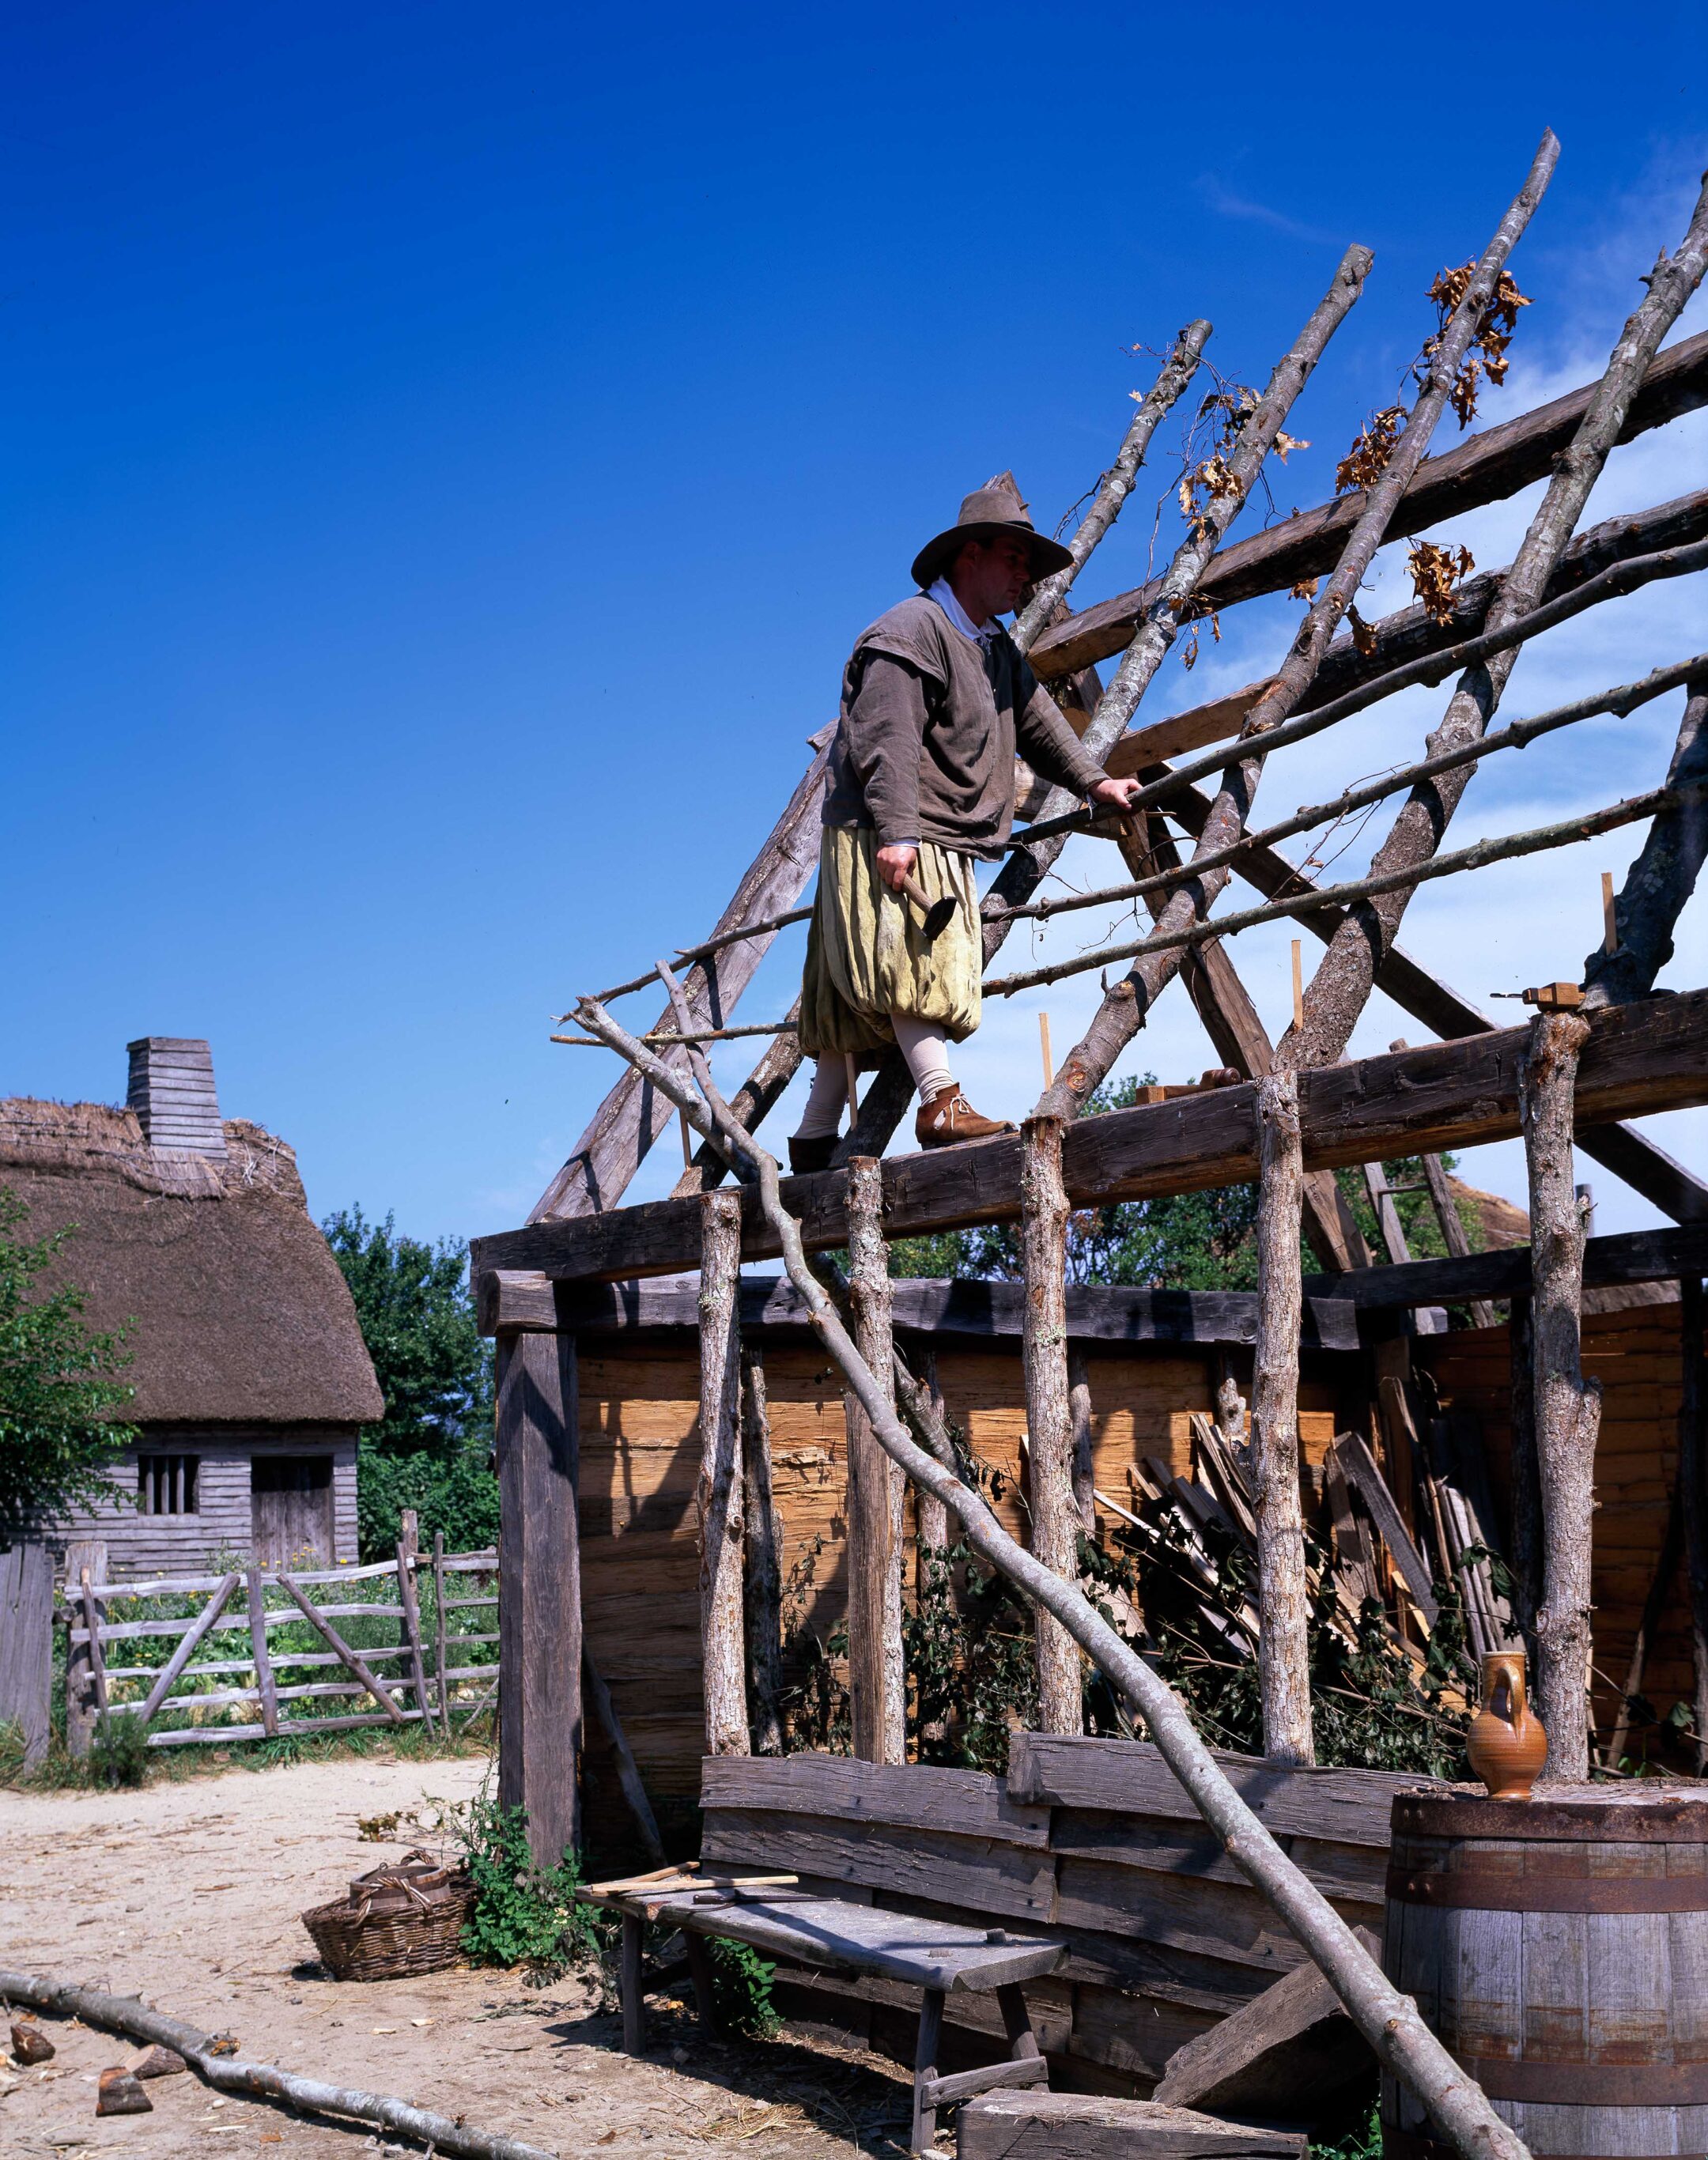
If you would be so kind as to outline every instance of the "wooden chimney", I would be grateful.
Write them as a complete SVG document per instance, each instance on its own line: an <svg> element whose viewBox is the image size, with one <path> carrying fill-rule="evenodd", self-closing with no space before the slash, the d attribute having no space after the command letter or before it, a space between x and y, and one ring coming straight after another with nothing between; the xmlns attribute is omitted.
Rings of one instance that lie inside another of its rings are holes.
<svg viewBox="0 0 1708 2160"><path fill-rule="evenodd" d="M154 1149L224 1159L226 1152L209 1044L202 1040L148 1036L129 1043L127 1107L138 1115L145 1140Z"/></svg>

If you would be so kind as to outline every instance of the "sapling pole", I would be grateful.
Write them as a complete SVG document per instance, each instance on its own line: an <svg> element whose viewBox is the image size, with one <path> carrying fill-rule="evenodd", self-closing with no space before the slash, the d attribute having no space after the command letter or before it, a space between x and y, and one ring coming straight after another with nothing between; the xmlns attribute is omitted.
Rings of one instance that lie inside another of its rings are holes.
<svg viewBox="0 0 1708 2160"><path fill-rule="evenodd" d="M1542 1511L1544 1585L1535 1625L1539 1656L1535 1700L1549 1739L1548 1780L1580 1783L1589 1776L1589 1700L1595 1451L1602 1402L1600 1384L1581 1377L1581 1344L1584 1221L1573 1178L1572 1127L1576 1069L1590 1026L1577 1012L1538 1014L1520 1067L1520 1112L1529 1175L1531 1231L1535 1440Z"/></svg>
<svg viewBox="0 0 1708 2160"><path fill-rule="evenodd" d="M715 1133L748 1157L756 1171L756 1202L781 1246L788 1276L807 1306L811 1325L862 1400L880 1443L916 1485L935 1495L963 1524L969 1544L994 1568L1057 1618L1143 1716L1159 1751L1239 1870L1260 1891L1327 1978L1383 2067L1409 2086L1465 2160L1529 2160L1528 2149L1429 2029L1413 2000L1392 1984L1346 1922L1287 1855L1233 1787L1198 1735L1181 1700L1100 1615L1080 1590L1041 1565L1007 1534L980 1494L912 1440L877 1378L865 1364L807 1259L798 1225L781 1203L777 1164L732 1119L701 1052L690 1053L699 1097L600 1008L584 1002L576 1017L624 1055L707 1135Z"/></svg>
<svg viewBox="0 0 1708 2160"><path fill-rule="evenodd" d="M846 1392L849 1678L853 1752L861 1759L894 1765L906 1763L906 1681L901 1630L902 1477L877 1438L859 1394ZM869 1368L887 1383L893 1404L893 1335L887 1248L883 1237L881 1165L875 1158L860 1157L848 1166L849 1292L859 1349Z"/></svg>
<svg viewBox="0 0 1708 2160"><path fill-rule="evenodd" d="M724 1189L702 1196L702 1262L698 1301L701 1363L699 1412L701 1458L697 1495L700 1537L699 1596L703 1649L706 1752L711 1756L745 1755L750 1752L745 1694L739 1297L741 1208L739 1192Z"/></svg>
<svg viewBox="0 0 1708 2160"><path fill-rule="evenodd" d="M1077 1581L1078 1520L1072 1488L1072 1435L1066 1315L1066 1253L1069 1211L1062 1171L1063 1125L1058 1119L1031 1119L1022 1128L1020 1237L1023 1286L1022 1356L1027 1425L1031 1550L1041 1562L1069 1581ZM1036 1616L1036 1653L1041 1731L1075 1737L1082 1732L1082 1675L1079 1647L1054 1617L1041 1610Z"/></svg>
<svg viewBox="0 0 1708 2160"><path fill-rule="evenodd" d="M1628 318L1572 442L1555 460L1552 476L1489 617L1488 628L1498 629L1537 605L1621 433L1656 350L1708 269L1708 184L1704 185L1678 253L1660 258L1647 279L1648 294ZM1282 1043L1289 1062L1301 1067L1332 1065L1344 1049L1371 993L1379 964L1394 942L1410 893L1404 882L1381 887L1382 905L1361 906L1336 932L1306 993L1304 1025ZM1418 787L1402 807L1372 862L1377 873L1421 866L1435 855L1474 769L1467 766ZM1428 746L1433 753L1480 739L1487 728L1516 661L1516 646L1471 669L1462 677Z"/></svg>
<svg viewBox="0 0 1708 2160"><path fill-rule="evenodd" d="M1559 153L1559 142L1546 130L1522 188L1498 226L1431 356L1429 374L1401 434L1373 484L1338 559L1277 674L1248 714L1194 850L1193 863L1225 849L1245 830L1267 753L1266 740L1295 714L1315 677L1414 477L1507 261L1547 187ZM1036 1107L1067 1119L1077 1115L1148 1017L1149 1010L1181 964L1170 948L1153 948L1105 995L1092 1022ZM1163 931L1178 930L1207 916L1228 880L1224 868L1202 871L1173 895L1160 922Z"/></svg>
<svg viewBox="0 0 1708 2160"><path fill-rule="evenodd" d="M1700 801L1657 817L1615 902L1616 942L1612 953L1599 947L1587 958L1583 979L1587 1010L1648 995L1660 969L1673 955L1673 930L1694 890L1708 848L1708 807ZM1690 786L1708 781L1708 655L1690 672L1685 706L1667 776L1669 787Z"/></svg>
<svg viewBox="0 0 1708 2160"><path fill-rule="evenodd" d="M1303 1176L1298 1078L1292 1072L1276 1072L1257 1083L1259 1172L1258 1218L1258 1315L1251 1420L1258 1571L1259 1666L1265 1757L1288 1764L1309 1765L1315 1761L1310 1690L1308 1592L1299 1477L1298 1384L1302 1287L1300 1249Z"/></svg>

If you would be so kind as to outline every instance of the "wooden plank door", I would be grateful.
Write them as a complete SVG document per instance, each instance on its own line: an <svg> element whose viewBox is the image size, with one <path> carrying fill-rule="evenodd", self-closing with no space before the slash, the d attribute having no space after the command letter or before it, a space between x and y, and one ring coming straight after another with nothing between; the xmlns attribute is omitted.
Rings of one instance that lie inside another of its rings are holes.
<svg viewBox="0 0 1708 2160"><path fill-rule="evenodd" d="M254 1564L265 1569L335 1564L332 1456L324 1453L299 1456L256 1456L252 1462L252 1545Z"/></svg>

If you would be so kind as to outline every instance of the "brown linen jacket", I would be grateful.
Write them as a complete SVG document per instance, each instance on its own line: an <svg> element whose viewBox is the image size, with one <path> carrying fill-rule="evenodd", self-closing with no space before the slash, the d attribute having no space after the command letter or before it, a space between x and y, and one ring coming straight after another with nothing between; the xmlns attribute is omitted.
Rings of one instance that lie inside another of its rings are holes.
<svg viewBox="0 0 1708 2160"><path fill-rule="evenodd" d="M1084 794L1103 776L1004 630L986 652L953 626L937 603L921 593L898 604L862 633L845 667L838 730L833 743L823 822L831 826L875 828L880 846L932 840L958 852L992 860L1001 855L1013 822L1015 750L1044 777Z"/></svg>

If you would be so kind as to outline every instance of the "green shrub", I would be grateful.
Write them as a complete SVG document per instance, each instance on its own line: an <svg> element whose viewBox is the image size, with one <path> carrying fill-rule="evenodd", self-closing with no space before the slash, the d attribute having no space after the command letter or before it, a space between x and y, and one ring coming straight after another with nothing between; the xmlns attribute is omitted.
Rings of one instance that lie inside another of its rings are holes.
<svg viewBox="0 0 1708 2160"><path fill-rule="evenodd" d="M102 1713L92 1733L88 1767L91 1783L116 1788L138 1788L144 1784L148 1758L148 1725L140 1715Z"/></svg>
<svg viewBox="0 0 1708 2160"><path fill-rule="evenodd" d="M506 1967L526 1966L535 1982L547 1984L574 1965L598 1956L599 1945L592 1913L574 1900L581 1874L576 1856L568 1848L557 1867L543 1868L532 1858L527 1834L527 1814L521 1806L505 1810L483 1794L474 1802L459 1830L464 1861L475 1888L475 1903L462 1936L463 1949L474 1964Z"/></svg>
<svg viewBox="0 0 1708 2160"><path fill-rule="evenodd" d="M751 1945L714 1935L708 1939L714 2017L719 2030L755 2038L770 2038L779 2028L781 2021L771 2001L776 1965L765 1960Z"/></svg>

